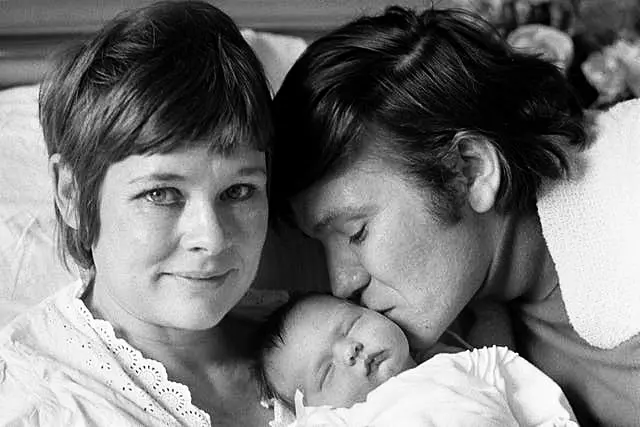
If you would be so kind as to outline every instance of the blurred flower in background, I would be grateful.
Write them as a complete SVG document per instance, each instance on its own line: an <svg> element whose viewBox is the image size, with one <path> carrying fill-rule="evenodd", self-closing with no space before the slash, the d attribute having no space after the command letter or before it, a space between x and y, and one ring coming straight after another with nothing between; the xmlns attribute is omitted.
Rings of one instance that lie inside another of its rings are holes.
<svg viewBox="0 0 640 427"><path fill-rule="evenodd" d="M538 55L557 65L567 76L584 107L604 109L620 101L640 96L640 0L459 0L461 5L474 10L493 23L510 44L516 48Z"/></svg>
<svg viewBox="0 0 640 427"><path fill-rule="evenodd" d="M573 42L569 34L548 25L536 24L526 24L518 27L507 36L507 40L510 45L517 49L528 53L540 55L542 58L552 63L564 72L570 65L573 59Z"/></svg>

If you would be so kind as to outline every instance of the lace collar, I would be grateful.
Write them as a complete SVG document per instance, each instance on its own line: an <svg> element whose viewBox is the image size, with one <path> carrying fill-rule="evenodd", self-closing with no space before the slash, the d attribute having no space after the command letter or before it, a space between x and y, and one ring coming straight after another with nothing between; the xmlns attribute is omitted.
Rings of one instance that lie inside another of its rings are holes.
<svg viewBox="0 0 640 427"><path fill-rule="evenodd" d="M192 404L190 391L187 386L169 380L166 370L162 363L155 360L146 358L136 349L123 339L116 337L113 327L110 323L104 320L94 318L82 299L89 285L78 280L74 293L73 303L77 312L90 328L95 332L110 351L130 378L135 379L135 384L130 381L124 384L116 384L122 391L133 395L132 400L140 402L140 397L135 386L141 387L167 411L182 422L192 426L212 426L209 414ZM145 411L153 412L158 409L153 401L143 402L143 407Z"/></svg>

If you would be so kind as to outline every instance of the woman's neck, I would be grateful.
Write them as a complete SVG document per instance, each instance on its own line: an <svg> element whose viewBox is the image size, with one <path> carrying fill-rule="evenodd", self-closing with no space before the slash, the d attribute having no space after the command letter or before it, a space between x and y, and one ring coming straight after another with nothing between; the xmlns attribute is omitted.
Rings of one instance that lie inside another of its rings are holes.
<svg viewBox="0 0 640 427"><path fill-rule="evenodd" d="M162 363L166 370L169 380L185 385L190 391L193 404L208 413L218 426L264 426L272 419L272 413L260 405L259 389L249 366L246 348L249 342L249 337L253 332L254 323L228 315L215 327L205 330L192 330L165 328L146 323L135 317L90 286L83 299L86 305L95 317L110 322L117 336L126 340L128 344L140 351L145 357Z"/></svg>
<svg viewBox="0 0 640 427"><path fill-rule="evenodd" d="M141 352L145 357L161 362L169 372L185 369L203 369L203 364L223 363L227 360L237 358L233 347L230 343L226 319L214 327L206 330L192 330L164 327L146 322L133 315L113 300L90 284L83 299L86 306L95 318L108 321L112 326L117 337L123 339L129 344Z"/></svg>
<svg viewBox="0 0 640 427"><path fill-rule="evenodd" d="M509 301L518 298L525 300L539 300L545 298L556 286L558 282L557 272L543 236L540 222L537 212L526 214L509 214L500 217L499 232L492 265L480 297L484 297L504 301Z"/></svg>

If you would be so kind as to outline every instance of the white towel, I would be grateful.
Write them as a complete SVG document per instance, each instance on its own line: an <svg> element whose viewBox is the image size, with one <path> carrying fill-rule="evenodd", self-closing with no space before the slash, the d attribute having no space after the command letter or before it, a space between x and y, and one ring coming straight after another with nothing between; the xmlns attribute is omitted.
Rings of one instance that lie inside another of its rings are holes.
<svg viewBox="0 0 640 427"><path fill-rule="evenodd" d="M609 350L640 332L640 98L619 104L597 118L598 135L594 145L580 154L575 164L577 172L570 180L559 183L546 183L540 194L538 208L544 236L558 272L561 292L570 322L578 334L592 345Z"/></svg>

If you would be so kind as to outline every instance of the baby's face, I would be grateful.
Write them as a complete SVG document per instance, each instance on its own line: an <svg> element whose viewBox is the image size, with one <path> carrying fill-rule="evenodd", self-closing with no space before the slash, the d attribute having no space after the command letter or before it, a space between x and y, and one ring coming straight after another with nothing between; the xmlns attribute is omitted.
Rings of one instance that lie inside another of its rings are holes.
<svg viewBox="0 0 640 427"><path fill-rule="evenodd" d="M267 374L272 385L279 393L292 401L296 388L304 393L306 406L330 405L337 407L347 407L364 400L369 392L391 377L416 365L409 355L409 344L403 331L394 323L379 313L330 296L318 296L304 301L291 312L284 327L284 345L274 351L267 361Z"/></svg>

